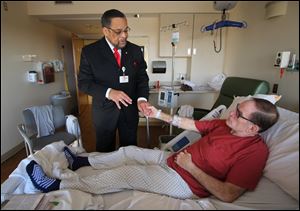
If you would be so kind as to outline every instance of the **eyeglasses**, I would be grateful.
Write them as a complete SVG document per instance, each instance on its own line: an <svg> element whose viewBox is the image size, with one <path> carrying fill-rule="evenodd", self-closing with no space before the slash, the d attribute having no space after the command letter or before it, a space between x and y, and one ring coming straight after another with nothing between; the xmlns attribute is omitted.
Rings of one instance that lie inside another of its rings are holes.
<svg viewBox="0 0 300 211"><path fill-rule="evenodd" d="M131 28L127 26L126 28L122 30L118 29L118 30L110 28L111 27L105 27L107 28L114 32L117 36L120 36L123 32L127 34L130 32Z"/></svg>
<svg viewBox="0 0 300 211"><path fill-rule="evenodd" d="M241 118L246 120L256 125L257 124L253 121L243 116L240 110L239 109L239 102L236 107L236 116L237 118Z"/></svg>

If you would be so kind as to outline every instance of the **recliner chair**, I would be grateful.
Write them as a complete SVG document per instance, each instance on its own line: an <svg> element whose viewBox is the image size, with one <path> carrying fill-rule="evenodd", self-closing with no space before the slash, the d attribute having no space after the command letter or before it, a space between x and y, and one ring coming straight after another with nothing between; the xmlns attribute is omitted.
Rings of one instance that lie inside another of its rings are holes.
<svg viewBox="0 0 300 211"><path fill-rule="evenodd" d="M49 135L45 136L37 137L38 132L37 127L33 113L30 109L26 109L22 111L23 116L24 124L18 124L17 128L24 140L27 156L41 149L45 146L51 143L63 140L66 145L70 144L77 140L80 147L81 143L81 136L77 137L74 135L66 131L66 118L64 112L63 107L59 105L55 106L52 106L53 122L55 129L54 134Z"/></svg>
<svg viewBox="0 0 300 211"><path fill-rule="evenodd" d="M237 77L227 77L223 83L218 97L211 110L196 108L194 108L193 118L197 120L201 119L203 117L212 110L220 105L224 105L228 108L231 104L232 103L235 96L245 96L257 94L267 94L269 91L269 84L267 81L247 78Z"/></svg>
<svg viewBox="0 0 300 211"><path fill-rule="evenodd" d="M204 109L198 108L194 108L193 117L193 119L198 120L199 120L211 111L221 105L225 105L228 108L231 104L232 103L235 96L245 96L257 94L267 94L269 91L269 84L267 81L255 79L238 77L227 77L223 83L218 97L211 110ZM179 128L175 127L173 129L173 137L181 133L184 130ZM164 138L166 143L167 142L172 138L171 136L169 137L165 135L160 139ZM176 113L178 114L178 113L179 108Z"/></svg>

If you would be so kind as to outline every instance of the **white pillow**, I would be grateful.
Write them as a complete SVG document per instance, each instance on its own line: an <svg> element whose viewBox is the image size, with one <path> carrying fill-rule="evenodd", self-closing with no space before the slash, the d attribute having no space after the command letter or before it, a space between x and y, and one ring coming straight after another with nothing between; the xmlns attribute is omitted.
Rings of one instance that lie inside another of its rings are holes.
<svg viewBox="0 0 300 211"><path fill-rule="evenodd" d="M254 191L247 191L232 203L228 203L220 202L220 200L213 198L215 197L210 197L210 202L211 200L215 207L216 205L216 209L229 210L227 209L234 210L256 209L261 210L296 210L299 208L299 204L297 200L296 200L284 191L276 184L265 177L262 177Z"/></svg>
<svg viewBox="0 0 300 211"><path fill-rule="evenodd" d="M256 94L254 95L242 96L238 96L234 97L234 99L232 103L225 112L221 115L220 119L227 119L231 111L235 110L237 104L250 99L253 98L258 98L267 100L274 104L278 101L280 100L281 96L277 95L272 95L260 94Z"/></svg>
<svg viewBox="0 0 300 211"><path fill-rule="evenodd" d="M282 108L278 107L278 109L280 116L278 122L266 131L261 134L269 148L269 157L266 165L264 171L264 176L274 182L278 185L285 191L293 197L299 201L299 114L294 112L289 111Z"/></svg>

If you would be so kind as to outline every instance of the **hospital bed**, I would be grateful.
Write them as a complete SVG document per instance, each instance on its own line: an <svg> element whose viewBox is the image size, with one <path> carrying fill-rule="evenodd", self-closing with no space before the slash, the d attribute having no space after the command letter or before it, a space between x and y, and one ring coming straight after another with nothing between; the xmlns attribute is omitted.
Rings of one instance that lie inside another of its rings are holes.
<svg viewBox="0 0 300 211"><path fill-rule="evenodd" d="M274 126L267 131L261 134L264 138L270 150L270 154L262 177L258 185L254 191L248 191L232 203L225 203L212 196L207 198L197 199L188 199L182 200L163 195L133 190L124 190L120 192L98 195L94 195L77 190L60 190L47 193L48 196L58 203L53 209L161 209L171 209L175 210L186 209L254 209L299 209L299 114L279 107L280 119ZM1 186L1 203L9 198L14 194L26 194L39 192L32 185L29 178L26 173L25 168L31 159L38 159L42 162L42 166L48 166L46 172L50 171L59 178L73 173L67 167L67 160L61 163L57 162L63 155L62 150L65 145L62 141L47 146L33 155L21 161L19 165L9 177ZM77 170L76 173L84 176L100 173L96 170L89 167L84 167ZM78 154L85 155L92 154L96 154L99 152L85 153L82 148L72 147L71 149ZM228 116L231 106L226 111ZM185 131L183 135L187 135L189 132ZM226 116L226 113L222 115Z"/></svg>

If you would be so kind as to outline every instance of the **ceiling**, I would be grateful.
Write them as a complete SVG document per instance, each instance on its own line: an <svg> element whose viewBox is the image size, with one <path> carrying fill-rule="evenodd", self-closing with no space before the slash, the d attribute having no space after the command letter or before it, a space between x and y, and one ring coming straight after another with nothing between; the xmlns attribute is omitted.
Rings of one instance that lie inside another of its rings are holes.
<svg viewBox="0 0 300 211"><path fill-rule="evenodd" d="M84 20L72 21L65 20L61 21L50 21L48 22L60 28L62 28L73 33L74 33L80 37L83 38L94 37L92 36L98 37L102 35L102 31L100 21L92 20Z"/></svg>
<svg viewBox="0 0 300 211"><path fill-rule="evenodd" d="M61 15L45 16L47 15L41 16L37 16L37 18L41 21L46 22L50 24L52 24L58 27L74 33L81 38L90 39L97 39L103 35L100 20L101 15L97 14L93 15L84 15L80 14L82 15ZM149 13L147 14L139 14L139 18L152 17L157 17L160 15L158 14ZM128 18L137 18L137 14L126 14L127 19Z"/></svg>
<svg viewBox="0 0 300 211"><path fill-rule="evenodd" d="M72 15L74 16L67 15L69 16L66 15L62 16L38 16L39 20L56 26L76 34L77 35L82 38L98 38L102 36L102 32L100 20L99 15Z"/></svg>

